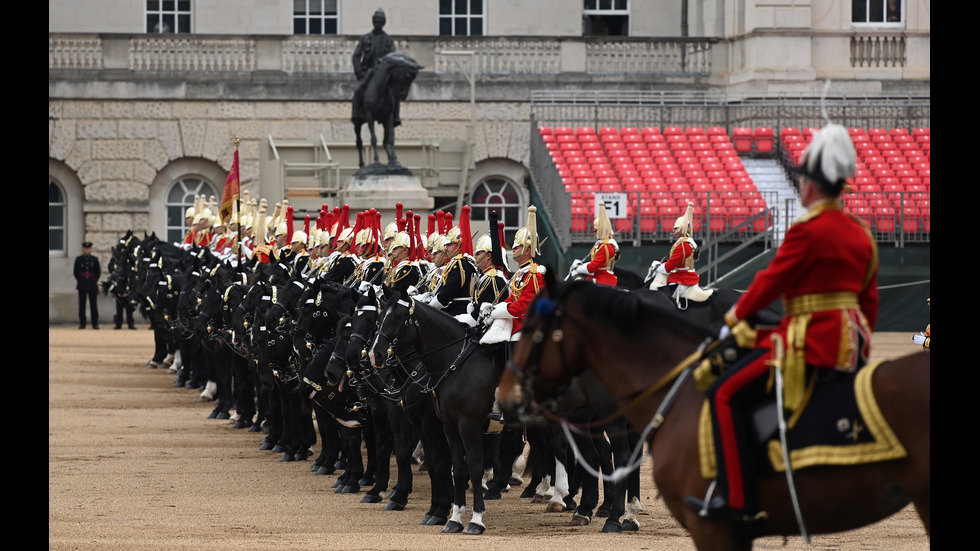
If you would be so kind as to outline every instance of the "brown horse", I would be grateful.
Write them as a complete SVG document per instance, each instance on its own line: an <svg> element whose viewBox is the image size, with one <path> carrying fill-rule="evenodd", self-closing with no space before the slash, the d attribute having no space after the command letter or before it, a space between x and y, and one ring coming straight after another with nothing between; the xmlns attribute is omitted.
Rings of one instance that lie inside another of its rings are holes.
<svg viewBox="0 0 980 551"><path fill-rule="evenodd" d="M506 418L527 420L554 409L554 401L589 369L637 431L652 425L647 441L653 462L654 481L672 515L689 531L698 550L749 551L756 536L801 534L785 473L762 475L756 480L761 504L769 514L767 527L742 523L726 516L704 517L683 502L686 496L705 496L709 484L699 470L698 426L704 398L683 368L699 356L699 348L712 340L712 330L694 323L670 309L639 299L636 295L585 282L552 282L533 300L520 337L501 380L498 398ZM794 471L795 487L806 534L829 533L858 528L889 517L913 502L928 534L930 525L930 353L920 352L882 363L872 374L871 385L881 413L908 454L903 458L846 466L815 466Z"/></svg>

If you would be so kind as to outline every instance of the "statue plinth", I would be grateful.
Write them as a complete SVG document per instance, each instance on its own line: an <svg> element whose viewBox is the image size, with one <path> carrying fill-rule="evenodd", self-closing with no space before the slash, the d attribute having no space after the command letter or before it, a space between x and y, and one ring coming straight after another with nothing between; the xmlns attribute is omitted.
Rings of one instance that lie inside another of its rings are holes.
<svg viewBox="0 0 980 551"><path fill-rule="evenodd" d="M384 224L394 220L396 203L402 203L405 211L411 210L415 213L425 213L434 207L434 198L430 197L423 186L420 178L411 174L407 168L396 166L375 164L366 166L357 172L359 174L370 166L381 166L396 170L403 170L409 173L392 173L356 175L349 180L345 188L339 195L341 204L349 205L351 212L355 213L373 208L381 212Z"/></svg>
<svg viewBox="0 0 980 551"><path fill-rule="evenodd" d="M376 162L361 168L354 174L354 178L365 178L371 176L413 176L411 170L399 164L398 165L384 164Z"/></svg>

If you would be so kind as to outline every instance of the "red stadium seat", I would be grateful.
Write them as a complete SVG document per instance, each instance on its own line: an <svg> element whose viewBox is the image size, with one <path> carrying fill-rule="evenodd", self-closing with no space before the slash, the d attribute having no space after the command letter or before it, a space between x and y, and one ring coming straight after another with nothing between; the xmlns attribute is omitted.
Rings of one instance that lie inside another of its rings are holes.
<svg viewBox="0 0 980 551"><path fill-rule="evenodd" d="M727 131L722 127L716 126L712 126L705 129L705 134L709 136L709 138L712 136L724 136L727 141Z"/></svg>
<svg viewBox="0 0 980 551"><path fill-rule="evenodd" d="M588 213L585 207L572 207L571 212L571 221L570 228L572 232L584 232L589 230L591 226Z"/></svg>
<svg viewBox="0 0 980 551"><path fill-rule="evenodd" d="M652 233L656 231L657 225L658 210L652 206L647 206L639 208L640 231L644 233Z"/></svg>
<svg viewBox="0 0 980 551"><path fill-rule="evenodd" d="M663 128L662 133L664 136L677 135L683 135L684 132L682 128L677 126L668 126Z"/></svg>
<svg viewBox="0 0 980 551"><path fill-rule="evenodd" d="M560 126L554 128L553 132L556 136L563 135L574 135L574 128L570 127Z"/></svg>
<svg viewBox="0 0 980 551"><path fill-rule="evenodd" d="M753 135L755 146L755 152L767 154L774 152L775 146L774 130L770 127L758 127L753 130Z"/></svg>
<svg viewBox="0 0 980 551"><path fill-rule="evenodd" d="M735 149L738 153L751 153L753 144L752 129L745 127L738 127L733 129L733 141Z"/></svg>

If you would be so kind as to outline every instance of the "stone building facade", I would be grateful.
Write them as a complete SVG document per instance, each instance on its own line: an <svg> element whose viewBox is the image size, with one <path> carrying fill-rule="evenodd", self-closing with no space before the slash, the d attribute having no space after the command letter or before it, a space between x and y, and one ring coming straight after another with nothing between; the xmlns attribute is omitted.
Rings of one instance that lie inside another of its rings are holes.
<svg viewBox="0 0 980 551"><path fill-rule="evenodd" d="M193 192L176 193L177 186L196 185L195 191L220 195L238 139L242 188L273 203L283 198L265 195L260 173L269 140L323 142L337 149L340 164L349 174L353 137L349 107L355 83L350 59L357 37L370 30L371 15L378 5L336 1L336 34L312 35L293 33L296 17L291 0L196 0L189 3L191 32L159 35L148 28L150 3L121 0L49 0L49 207L61 214L49 238L49 323L73 322L77 308L70 264L86 240L105 264L111 247L128 230L166 235L173 232L172 212ZM736 95L821 94L824 79L833 79L833 94L896 94L929 90L930 1L904 0L901 23L852 23L853 0L811 0L803 2L631 0L610 16L628 21L626 35L592 35L591 25L606 16L584 10L581 0L552 0L538 3L486 2L479 35L441 36L437 2L404 0L385 7L388 31L398 47L424 66L401 113L404 124L397 131L397 144L465 143L470 155L459 163L465 182L434 178L427 188L438 206L472 201L474 192L489 183L506 188L516 212L524 213L530 200L529 179L532 91L543 90L718 92ZM101 303L103 316L111 315L111 302ZM423 172L437 170L420 162Z"/></svg>

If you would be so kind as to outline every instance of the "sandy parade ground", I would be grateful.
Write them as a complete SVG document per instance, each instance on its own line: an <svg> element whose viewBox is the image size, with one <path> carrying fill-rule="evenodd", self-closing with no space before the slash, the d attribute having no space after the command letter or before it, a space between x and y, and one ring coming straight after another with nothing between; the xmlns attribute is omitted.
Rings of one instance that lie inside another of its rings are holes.
<svg viewBox="0 0 980 551"><path fill-rule="evenodd" d="M441 527L418 524L428 506L428 477L418 472L406 511L384 511L384 504L361 504L362 494L336 494L332 486L337 475L318 476L310 472L311 461L280 462L280 454L258 449L264 434L232 428L228 420L207 419L214 404L197 401L200 391L173 387L174 372L144 367L153 350L153 334L141 323L138 331L115 330L107 323L98 331L77 329L75 325L49 326L49 507L48 548L55 551L96 550L100 551L305 550L310 549L365 550L406 550L473 549L506 551L627 550L694 551L693 543L656 497L649 460L642 465L642 510L639 532L603 534L601 518L584 527L569 527L572 512L544 513L544 506L519 497L522 488L511 489L501 500L487 501L485 535L442 534ZM809 547L800 537L757 539L754 549L807 550L918 551L930 548L929 540L912 506L875 525L846 533L814 536ZM918 350L907 333L882 333L874 336L874 357L892 358Z"/></svg>

